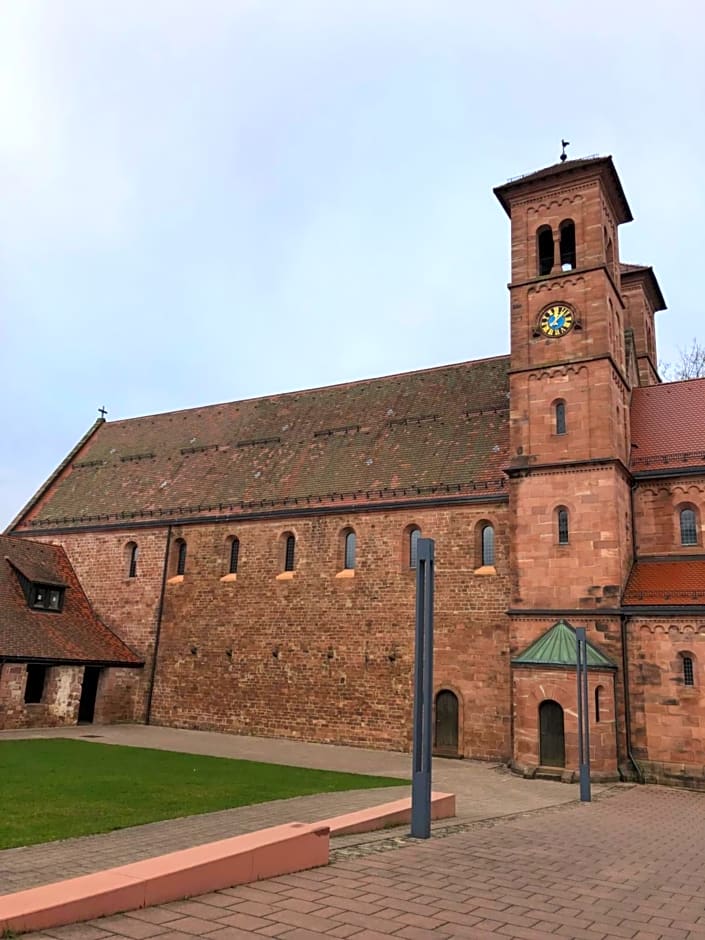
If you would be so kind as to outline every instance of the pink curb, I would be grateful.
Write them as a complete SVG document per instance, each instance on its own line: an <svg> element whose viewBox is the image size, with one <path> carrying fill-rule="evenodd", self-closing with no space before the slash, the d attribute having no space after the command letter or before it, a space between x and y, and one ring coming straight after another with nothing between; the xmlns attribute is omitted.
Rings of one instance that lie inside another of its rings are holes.
<svg viewBox="0 0 705 940"><path fill-rule="evenodd" d="M329 855L329 829L319 824L291 823L176 852L150 859L0 897L0 929L24 932L50 928L162 903L327 864Z"/></svg>
<svg viewBox="0 0 705 940"><path fill-rule="evenodd" d="M382 829L388 826L400 825L411 821L411 798L404 798L395 801L321 821L320 825L329 827L332 836L361 833ZM455 794L433 792L431 796L431 816L433 820L448 818L456 816Z"/></svg>
<svg viewBox="0 0 705 940"><path fill-rule="evenodd" d="M26 932L47 929L177 900L328 864L330 836L365 832L410 822L411 800L406 798L316 823L289 823L98 872L6 895L0 896L0 931ZM432 793L432 819L448 818L455 815L455 794Z"/></svg>

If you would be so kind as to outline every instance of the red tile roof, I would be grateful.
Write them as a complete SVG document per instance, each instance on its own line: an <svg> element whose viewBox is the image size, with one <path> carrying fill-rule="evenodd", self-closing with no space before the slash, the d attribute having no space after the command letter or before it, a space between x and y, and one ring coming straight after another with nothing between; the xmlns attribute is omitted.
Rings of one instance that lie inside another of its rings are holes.
<svg viewBox="0 0 705 940"><path fill-rule="evenodd" d="M80 525L121 519L247 511L259 508L372 502L408 498L422 499L451 493L460 496L502 493L505 480L502 469L508 459L508 357L501 357L334 386L102 424L29 515L18 527Z"/></svg>
<svg viewBox="0 0 705 940"><path fill-rule="evenodd" d="M630 575L623 600L624 605L705 605L705 556L695 558L663 559L639 560L634 566Z"/></svg>
<svg viewBox="0 0 705 940"><path fill-rule="evenodd" d="M62 547L40 543L17 537L0 536L0 662L4 659L139 666L143 662L97 618ZM18 573L22 572L29 580L65 586L63 610L55 612L33 609L28 604Z"/></svg>
<svg viewBox="0 0 705 940"><path fill-rule="evenodd" d="M631 408L632 456L631 467L633 471L676 469L705 464L705 378L684 381L637 388L633 390Z"/></svg>

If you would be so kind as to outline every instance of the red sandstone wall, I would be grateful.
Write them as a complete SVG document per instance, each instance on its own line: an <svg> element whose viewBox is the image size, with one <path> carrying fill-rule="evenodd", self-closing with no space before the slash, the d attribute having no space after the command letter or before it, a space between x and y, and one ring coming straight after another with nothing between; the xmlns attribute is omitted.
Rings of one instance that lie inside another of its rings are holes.
<svg viewBox="0 0 705 940"><path fill-rule="evenodd" d="M665 554L674 555L701 553L703 546L702 526L705 519L705 475L698 477L686 477L664 480L645 481L638 484L635 493L635 523L639 555ZM679 508L684 504L696 507L699 513L700 525L700 539L698 546L681 546Z"/></svg>
<svg viewBox="0 0 705 940"><path fill-rule="evenodd" d="M595 469L536 472L529 477L512 480L512 489L515 548L513 573L516 582L513 604L526 608L588 608L617 606L631 563L631 539L628 483L617 466L607 465ZM558 544L555 510L559 506L567 507L569 514L569 542L565 545Z"/></svg>
<svg viewBox="0 0 705 940"><path fill-rule="evenodd" d="M155 723L247 733L405 749L410 742L415 574L408 566L407 528L413 523L436 542L436 688L452 688L465 706L460 752L466 756L494 759L510 757L510 697L506 608L508 603L507 505L484 507L330 515L277 522L244 521L236 525L208 524L173 529L173 536L188 540L187 568L183 580L167 584L152 718ZM114 683L140 683L135 718L143 716L164 558L165 531L148 529L106 533L78 533L60 538L99 616L148 661L139 681L131 669ZM474 574L478 566L476 528L482 519L496 525L497 573ZM353 578L336 578L342 567L341 532L351 525L357 533L357 566ZM282 580L281 534L289 531L297 535L296 568L292 579ZM227 536L241 539L237 579L221 581L227 570ZM138 578L125 578L124 545L132 539L140 546ZM124 687L118 712L122 713L130 690Z"/></svg>
<svg viewBox="0 0 705 940"><path fill-rule="evenodd" d="M705 617L664 619L633 617L629 625L631 697L632 701L634 751L650 782L705 787L705 697L703 693L705 682ZM692 687L684 686L682 661L679 654L693 658L694 683Z"/></svg>
<svg viewBox="0 0 705 940"><path fill-rule="evenodd" d="M576 771L579 765L576 674L574 669L514 667L513 671L515 735L513 761L518 768L525 769L536 768L539 764L539 705L548 699L558 702L564 710L564 717L566 769ZM588 674L588 690L591 776L598 779L617 776L617 764L613 673L608 670L590 670ZM598 723L595 705L595 691L599 685L601 691Z"/></svg>

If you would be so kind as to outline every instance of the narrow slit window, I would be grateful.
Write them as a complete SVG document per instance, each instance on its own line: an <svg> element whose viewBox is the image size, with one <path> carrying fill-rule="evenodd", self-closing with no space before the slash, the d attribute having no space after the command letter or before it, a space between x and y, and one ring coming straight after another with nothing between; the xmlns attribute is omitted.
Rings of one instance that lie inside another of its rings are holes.
<svg viewBox="0 0 705 940"><path fill-rule="evenodd" d="M560 226L560 259L562 271L568 271L573 270L576 266L576 249L575 226L572 220L564 220Z"/></svg>
<svg viewBox="0 0 705 940"><path fill-rule="evenodd" d="M345 536L344 545L344 568L350 570L355 569L356 565L356 533L350 530Z"/></svg>
<svg viewBox="0 0 705 940"><path fill-rule="evenodd" d="M539 275L546 275L551 273L554 263L554 242L552 229L548 226L544 226L537 231L538 265Z"/></svg>
<svg viewBox="0 0 705 940"><path fill-rule="evenodd" d="M409 567L413 569L417 569L418 557L418 541L421 534L419 528L415 528L411 530L409 537Z"/></svg>
<svg viewBox="0 0 705 940"><path fill-rule="evenodd" d="M555 433L558 435L562 435L566 433L566 406L564 401L558 401L555 405Z"/></svg>
<svg viewBox="0 0 705 940"><path fill-rule="evenodd" d="M482 566L493 566L495 562L495 535L493 526L488 524L482 527L481 536L481 562Z"/></svg>
<svg viewBox="0 0 705 940"><path fill-rule="evenodd" d="M698 541L698 534L697 529L696 514L693 509L686 508L680 511L680 524L681 544L685 546L690 546L697 545Z"/></svg>
<svg viewBox="0 0 705 940"><path fill-rule="evenodd" d="M138 551L138 547L136 543L129 543L128 548L128 578L135 578L137 575Z"/></svg>
<svg viewBox="0 0 705 940"><path fill-rule="evenodd" d="M238 538L234 537L230 544L229 567L229 573L233 574L237 573L239 556L240 543Z"/></svg>
<svg viewBox="0 0 705 940"><path fill-rule="evenodd" d="M186 569L187 549L187 544L182 538L177 541L177 551L176 574L179 575L183 575Z"/></svg>
<svg viewBox="0 0 705 940"><path fill-rule="evenodd" d="M564 508L558 508L557 514L558 544L568 544L569 540L569 528L568 511Z"/></svg>
<svg viewBox="0 0 705 940"><path fill-rule="evenodd" d="M683 681L685 686L694 686L694 676L693 659L688 656L682 656L683 672Z"/></svg>
<svg viewBox="0 0 705 940"><path fill-rule="evenodd" d="M295 537L292 533L286 536L285 551L285 560L284 571L293 571L295 562Z"/></svg>
<svg viewBox="0 0 705 940"><path fill-rule="evenodd" d="M595 689L595 719L596 723L600 723L601 719L601 706L602 690L602 686L597 686Z"/></svg>

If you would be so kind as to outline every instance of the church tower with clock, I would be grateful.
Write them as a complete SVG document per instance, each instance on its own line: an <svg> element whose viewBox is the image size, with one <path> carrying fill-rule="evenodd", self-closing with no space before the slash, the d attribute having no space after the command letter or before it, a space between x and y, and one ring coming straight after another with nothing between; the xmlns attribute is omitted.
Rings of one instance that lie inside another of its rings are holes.
<svg viewBox="0 0 705 940"><path fill-rule="evenodd" d="M631 385L639 383L632 329L625 332L629 314L621 289L617 226L633 218L610 156L563 162L499 186L494 192L511 219L511 279L509 285L511 326L509 479L513 579L510 601L516 763L533 762L522 751L522 741L536 741L537 700L574 701L575 671L543 670L556 665L544 660L532 666L521 653L545 636L548 649L557 631L583 626L595 650L605 661L605 676L596 679L606 688L619 681L617 665L621 660L619 599L633 560L629 465L629 410ZM603 772L614 773L617 763L616 716L611 714L611 731L599 751Z"/></svg>

